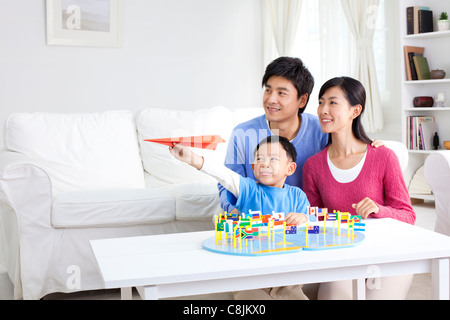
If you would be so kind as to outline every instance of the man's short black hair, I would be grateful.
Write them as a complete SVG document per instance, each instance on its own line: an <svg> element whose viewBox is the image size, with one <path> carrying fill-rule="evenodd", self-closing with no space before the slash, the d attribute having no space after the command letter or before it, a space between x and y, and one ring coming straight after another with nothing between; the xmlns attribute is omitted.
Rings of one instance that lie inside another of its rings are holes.
<svg viewBox="0 0 450 320"><path fill-rule="evenodd" d="M270 63L267 67L264 75L262 81L262 87L266 86L268 81L270 77L275 76L280 76L292 82L298 93L296 98L298 99L305 94L308 94L308 98L304 107L299 109L299 116L303 113L309 101L314 85L314 79L312 75L309 71L304 64L301 59L297 58L289 57L279 57Z"/></svg>
<svg viewBox="0 0 450 320"><path fill-rule="evenodd" d="M280 143L283 148L286 152L288 157L289 158L294 162L296 162L297 157L297 153L295 148L291 142L286 138L281 136L273 135L267 137L260 141L255 150L255 155L261 146L268 143Z"/></svg>

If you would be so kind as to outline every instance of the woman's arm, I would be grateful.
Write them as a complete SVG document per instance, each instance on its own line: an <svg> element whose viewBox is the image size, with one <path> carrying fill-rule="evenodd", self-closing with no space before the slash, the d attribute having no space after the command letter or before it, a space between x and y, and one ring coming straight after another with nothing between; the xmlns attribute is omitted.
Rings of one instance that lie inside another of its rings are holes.
<svg viewBox="0 0 450 320"><path fill-rule="evenodd" d="M411 205L408 191L406 186L398 159L393 151L386 166L386 172L383 181L385 196L385 201L386 205L379 205L380 211L375 215L378 217L388 217L402 221L410 224L414 224L416 219L416 215Z"/></svg>
<svg viewBox="0 0 450 320"><path fill-rule="evenodd" d="M377 213L373 213L372 216L376 218L391 218L411 224L415 224L416 215L411 205L409 195L403 176L399 162L394 152L391 152L389 157L386 160L386 164L383 179L383 184L385 199L385 204L380 204L374 202L379 209ZM362 199L356 206L361 205L361 209L363 201L366 204L373 200Z"/></svg>

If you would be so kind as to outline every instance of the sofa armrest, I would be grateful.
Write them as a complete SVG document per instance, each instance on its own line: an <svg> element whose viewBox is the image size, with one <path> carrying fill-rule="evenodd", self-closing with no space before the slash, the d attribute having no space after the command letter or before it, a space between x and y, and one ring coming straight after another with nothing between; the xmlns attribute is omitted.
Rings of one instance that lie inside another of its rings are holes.
<svg viewBox="0 0 450 320"><path fill-rule="evenodd" d="M435 197L436 217L436 224L435 231L445 234L450 236L450 196L449 198L450 190L450 151L439 151L429 155L425 161L424 168L424 175L427 182L431 188Z"/></svg>
<svg viewBox="0 0 450 320"><path fill-rule="evenodd" d="M52 193L51 182L49 177L44 170L42 170L36 162L22 154L4 150L0 150L0 200L13 209L17 215L18 222L20 229L25 228L30 225L37 225L46 228L51 227L51 213Z"/></svg>
<svg viewBox="0 0 450 320"><path fill-rule="evenodd" d="M28 265L33 268L39 268L39 272L45 275L49 273L46 263L51 260L52 249L51 214L52 194L51 181L45 171L40 168L38 164L22 154L8 151L0 150L0 230L2 241L1 245L2 253L0 257L5 265L8 274L14 285L14 299L35 298L30 288L36 283L35 275L29 271ZM40 264L36 263L36 259L44 262Z"/></svg>

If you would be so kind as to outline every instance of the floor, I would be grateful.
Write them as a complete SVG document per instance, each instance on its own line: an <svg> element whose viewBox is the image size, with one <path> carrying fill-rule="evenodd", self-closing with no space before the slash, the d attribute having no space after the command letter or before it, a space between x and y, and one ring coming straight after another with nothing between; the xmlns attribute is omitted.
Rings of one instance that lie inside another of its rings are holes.
<svg viewBox="0 0 450 320"><path fill-rule="evenodd" d="M50 300L120 300L120 290L113 290L104 290L90 291L67 294L57 293L48 295L43 299ZM414 278L412 285L407 297L408 300L431 300L431 278L430 274L416 274ZM434 202L426 202L413 205L417 216L416 225L430 230L434 230L435 219ZM0 271L0 300L7 300L12 299L12 286L6 274ZM231 300L233 298L231 293L220 293L216 294L193 296L176 298L179 299L210 300ZM133 292L133 297L137 299L139 298L137 292Z"/></svg>

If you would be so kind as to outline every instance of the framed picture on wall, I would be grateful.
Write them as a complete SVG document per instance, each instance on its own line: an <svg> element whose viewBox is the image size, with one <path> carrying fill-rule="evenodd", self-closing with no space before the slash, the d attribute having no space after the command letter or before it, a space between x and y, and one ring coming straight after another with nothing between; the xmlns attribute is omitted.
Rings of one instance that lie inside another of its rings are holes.
<svg viewBox="0 0 450 320"><path fill-rule="evenodd" d="M47 44L52 45L81 46L112 47L121 47L123 40L123 0L46 0Z"/></svg>

